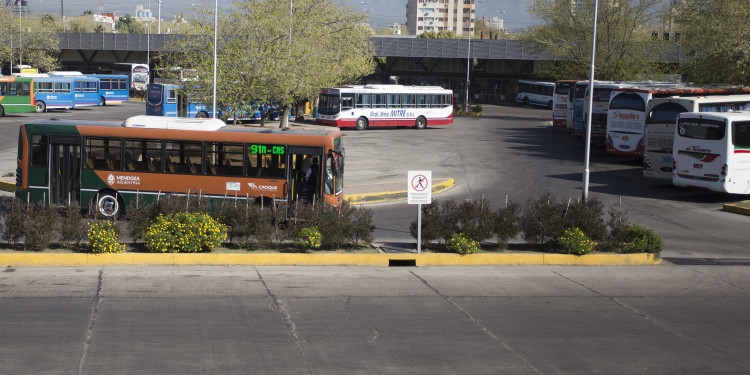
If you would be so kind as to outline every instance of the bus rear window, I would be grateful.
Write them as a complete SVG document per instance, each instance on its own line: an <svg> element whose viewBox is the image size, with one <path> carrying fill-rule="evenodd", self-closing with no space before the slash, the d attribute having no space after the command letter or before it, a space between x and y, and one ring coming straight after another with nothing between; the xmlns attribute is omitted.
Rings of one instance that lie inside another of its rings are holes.
<svg viewBox="0 0 750 375"><path fill-rule="evenodd" d="M704 140L720 140L724 138L726 126L725 122L721 121L705 119L697 119L692 118L688 119L680 119L678 123L678 133L680 137L685 138Z"/></svg>

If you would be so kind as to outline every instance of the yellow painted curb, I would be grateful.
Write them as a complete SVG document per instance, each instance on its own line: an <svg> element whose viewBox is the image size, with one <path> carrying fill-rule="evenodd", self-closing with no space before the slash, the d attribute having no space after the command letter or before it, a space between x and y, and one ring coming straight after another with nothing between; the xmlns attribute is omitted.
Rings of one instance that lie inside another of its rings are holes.
<svg viewBox="0 0 750 375"><path fill-rule="evenodd" d="M33 253L0 253L0 266L116 266L139 265L202 265L297 266L388 266L391 261L412 262L417 266L464 266L497 265L592 265L606 266L653 265L661 264L661 256L653 254L593 254L581 256L558 254L529 253L481 254L462 255L452 254L290 254L286 253L262 254L157 254L135 253L105 254L55 254Z"/></svg>
<svg viewBox="0 0 750 375"><path fill-rule="evenodd" d="M723 211L729 212L750 216L750 208L742 207L736 204L724 204L723 207Z"/></svg>
<svg viewBox="0 0 750 375"><path fill-rule="evenodd" d="M345 200L351 204L376 203L396 200L407 199L407 193L409 192L406 189L402 190L383 192L345 195ZM446 178L432 186L432 194L440 193L450 188L455 185L455 180L451 178Z"/></svg>
<svg viewBox="0 0 750 375"><path fill-rule="evenodd" d="M11 192L15 192L15 183L0 180L0 190L5 191Z"/></svg>

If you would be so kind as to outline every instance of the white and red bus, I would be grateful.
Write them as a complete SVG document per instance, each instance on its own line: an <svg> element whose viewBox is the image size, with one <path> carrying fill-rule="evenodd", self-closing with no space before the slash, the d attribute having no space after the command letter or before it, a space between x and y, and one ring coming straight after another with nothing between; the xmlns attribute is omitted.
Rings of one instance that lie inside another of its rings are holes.
<svg viewBox="0 0 750 375"><path fill-rule="evenodd" d="M714 95L710 96L654 98L648 103L644 135L643 173L645 177L671 179L673 172L673 146L676 120L680 113L689 112L724 112L750 109L750 95Z"/></svg>
<svg viewBox="0 0 750 375"><path fill-rule="evenodd" d="M553 126L566 128L569 127L568 122L568 108L571 101L570 99L573 93L576 81L574 80L557 80L555 84L553 102Z"/></svg>
<svg viewBox="0 0 750 375"><path fill-rule="evenodd" d="M625 156L642 157L644 146L644 130L646 119L646 107L651 99L661 98L673 96L696 96L725 95L744 92L739 88L718 88L694 87L678 83L655 83L651 85L626 88L620 88L613 90L610 100L607 122L606 149L608 153Z"/></svg>
<svg viewBox="0 0 750 375"><path fill-rule="evenodd" d="M678 115L674 138L673 156L674 168L672 179L675 186L694 188L733 194L750 194L750 111L739 111L741 112L707 113L686 112Z"/></svg>
<svg viewBox="0 0 750 375"><path fill-rule="evenodd" d="M423 129L429 125L447 125L453 123L453 91L436 86L371 85L323 88L319 97L318 111L316 115L316 123L324 125L330 125L340 127L354 127L359 130L363 130L369 127L392 126L412 126L418 129Z"/></svg>

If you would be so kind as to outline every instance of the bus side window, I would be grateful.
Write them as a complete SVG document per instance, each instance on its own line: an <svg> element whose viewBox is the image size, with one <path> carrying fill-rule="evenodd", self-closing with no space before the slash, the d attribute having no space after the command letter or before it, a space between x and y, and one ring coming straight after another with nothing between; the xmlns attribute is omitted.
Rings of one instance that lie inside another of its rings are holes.
<svg viewBox="0 0 750 375"><path fill-rule="evenodd" d="M166 103L171 104L176 103L177 101L177 96L175 90L169 89L168 91L167 89L167 94Z"/></svg>
<svg viewBox="0 0 750 375"><path fill-rule="evenodd" d="M355 94L355 107L360 108L368 108L371 106L370 101L370 94Z"/></svg>
<svg viewBox="0 0 750 375"><path fill-rule="evenodd" d="M402 94L402 106L405 107L412 108L416 107L416 94Z"/></svg>
<svg viewBox="0 0 750 375"><path fill-rule="evenodd" d="M735 122L733 125L733 145L737 147L750 147L750 122Z"/></svg>
<svg viewBox="0 0 750 375"><path fill-rule="evenodd" d="M401 95L399 94L387 94L387 103L388 107L393 108L400 108L401 106Z"/></svg>
<svg viewBox="0 0 750 375"><path fill-rule="evenodd" d="M31 166L35 166L46 167L48 159L48 140L47 135L32 135L31 163Z"/></svg>
<svg viewBox="0 0 750 375"><path fill-rule="evenodd" d="M342 95L341 100L341 110L349 110L353 108L354 106L354 96L351 94L347 95Z"/></svg>

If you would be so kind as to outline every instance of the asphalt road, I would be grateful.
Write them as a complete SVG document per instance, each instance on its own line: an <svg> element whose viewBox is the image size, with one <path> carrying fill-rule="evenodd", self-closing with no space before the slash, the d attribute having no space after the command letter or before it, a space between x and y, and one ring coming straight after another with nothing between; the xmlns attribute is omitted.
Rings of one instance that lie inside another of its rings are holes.
<svg viewBox="0 0 750 375"><path fill-rule="evenodd" d="M10 374L494 374L744 374L750 369L750 303L748 266L668 266L600 267L543 266L387 268L359 267L199 267L7 268L0 273L0 372Z"/></svg>

